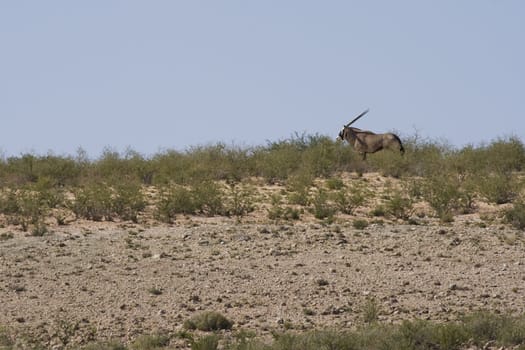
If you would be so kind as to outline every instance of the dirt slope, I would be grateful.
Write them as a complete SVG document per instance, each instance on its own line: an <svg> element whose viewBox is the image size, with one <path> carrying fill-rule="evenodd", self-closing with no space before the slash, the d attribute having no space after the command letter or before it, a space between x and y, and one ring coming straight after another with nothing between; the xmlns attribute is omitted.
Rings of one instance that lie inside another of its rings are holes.
<svg viewBox="0 0 525 350"><path fill-rule="evenodd" d="M241 223L228 219L195 219L179 221L173 226L148 226L108 223L78 223L58 227L43 237L35 237L16 232L12 238L0 241L0 325L12 332L32 334L51 347L60 348L65 344L84 343L93 339L115 338L128 341L143 333L180 331L184 321L199 311L211 310L218 311L235 322L234 329L249 329L262 336L283 328L305 329L331 327L351 327L362 322L363 306L373 298L380 308L380 320L387 322L418 318L449 321L473 310L484 309L514 313L525 312L525 246L522 233L500 225L481 227L463 219L448 226L433 224L413 226L400 224L371 225L361 231L343 222L326 226L315 223L273 224Z"/></svg>

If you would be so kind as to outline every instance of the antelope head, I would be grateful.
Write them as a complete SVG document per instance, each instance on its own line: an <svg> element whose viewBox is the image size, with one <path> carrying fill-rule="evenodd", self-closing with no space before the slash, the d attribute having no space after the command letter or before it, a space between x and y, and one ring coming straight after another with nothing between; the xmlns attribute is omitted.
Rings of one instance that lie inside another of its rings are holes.
<svg viewBox="0 0 525 350"><path fill-rule="evenodd" d="M347 124L343 126L342 130L339 132L338 139L344 140L345 138L345 130L349 127L359 119L365 115L367 112L368 114L369 109L366 109L365 111L360 114Z"/></svg>

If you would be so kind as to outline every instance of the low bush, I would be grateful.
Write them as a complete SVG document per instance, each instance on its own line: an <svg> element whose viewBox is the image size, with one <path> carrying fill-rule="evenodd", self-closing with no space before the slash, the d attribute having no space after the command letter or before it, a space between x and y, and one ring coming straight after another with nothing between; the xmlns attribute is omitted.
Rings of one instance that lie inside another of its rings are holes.
<svg viewBox="0 0 525 350"><path fill-rule="evenodd" d="M238 184L234 183L230 183L229 190L225 206L223 210L224 213L229 216L234 216L238 218L242 217L255 210L255 207L253 195L255 191L254 189L243 188Z"/></svg>
<svg viewBox="0 0 525 350"><path fill-rule="evenodd" d="M329 196L327 192L321 189L312 197L312 212L315 218L320 220L327 219L332 219L336 212L336 208L329 200Z"/></svg>
<svg viewBox="0 0 525 350"><path fill-rule="evenodd" d="M185 322L185 330L171 336L151 334L140 335L127 346L117 341L96 341L76 348L87 350L101 349L105 350L146 349L171 349L170 342L174 337L187 340L193 349L206 350L216 350L220 348L226 350L311 350L326 349L359 350L401 349L412 350L436 349L447 350L458 350L470 348L497 348L522 349L525 342L525 319L524 315L515 317L485 312L478 312L465 316L460 321L437 322L421 320L406 320L399 324L385 324L378 322L379 306L373 299L367 299L363 308L363 324L352 330L323 330L274 332L272 342L260 339L253 334L241 329L225 335L218 333L202 335L193 334L193 329L207 332L231 329L232 323L221 315L213 312L204 312L193 317ZM23 344L22 348L44 348L36 338L26 337L22 343L20 337L16 337L0 327L0 347L7 350L18 349ZM74 348L75 344L71 343L67 348Z"/></svg>
<svg viewBox="0 0 525 350"><path fill-rule="evenodd" d="M192 317L184 322L184 327L187 329L194 330L196 329L202 331L214 331L218 330L231 329L233 322L228 319L221 314L217 312L211 311L203 312Z"/></svg>
<svg viewBox="0 0 525 350"><path fill-rule="evenodd" d="M327 179L325 185L326 183L326 187L330 190L340 190L344 188L345 186L344 182L340 178L334 177L330 177L332 178Z"/></svg>
<svg viewBox="0 0 525 350"><path fill-rule="evenodd" d="M156 218L162 222L171 223L175 220L176 214L191 214L195 212L196 208L192 198L191 191L185 187L177 185L160 189L159 198L156 203Z"/></svg>
<svg viewBox="0 0 525 350"><path fill-rule="evenodd" d="M41 225L51 209L46 199L46 192L40 192L29 189L25 189L13 190L9 189L0 193L0 213L6 215L8 223L16 225L20 225L23 231L27 231L30 225Z"/></svg>
<svg viewBox="0 0 525 350"><path fill-rule="evenodd" d="M214 350L218 349L220 336L213 334L212 335L208 335L201 338L197 340L192 342L191 346L191 350Z"/></svg>
<svg viewBox="0 0 525 350"><path fill-rule="evenodd" d="M367 299L363 305L361 310L362 314L363 322L366 324L370 324L378 321L379 318L380 308L379 304L375 298L367 298Z"/></svg>
<svg viewBox="0 0 525 350"><path fill-rule="evenodd" d="M142 191L142 187L136 183L131 182L129 183L122 183L114 186L114 194L112 200L112 208L115 214L123 220L128 220L134 222L138 222L138 217L144 210L147 203L144 195Z"/></svg>
<svg viewBox="0 0 525 350"><path fill-rule="evenodd" d="M112 340L108 341L104 341L94 342L87 345L81 348L83 350L125 350L129 349L126 346L115 340L111 341Z"/></svg>
<svg viewBox="0 0 525 350"><path fill-rule="evenodd" d="M462 190L459 180L451 174L441 173L442 174L426 177L421 182L421 190L422 198L427 201L434 210L437 216L444 222L449 221L455 211L465 204L466 198Z"/></svg>
<svg viewBox="0 0 525 350"><path fill-rule="evenodd" d="M284 205L282 202L282 195L276 194L271 197L271 205L268 211L268 218L272 220L281 220L279 219L288 220L300 220L300 211L297 209L290 206Z"/></svg>
<svg viewBox="0 0 525 350"><path fill-rule="evenodd" d="M368 221L363 219L357 219L353 220L352 224L355 229L362 230L368 227Z"/></svg>
<svg viewBox="0 0 525 350"><path fill-rule="evenodd" d="M153 350L160 349L169 345L170 337L165 335L143 335L139 337L131 344L130 349L135 350Z"/></svg>
<svg viewBox="0 0 525 350"><path fill-rule="evenodd" d="M525 203L522 199L518 201L512 204L512 206L504 211L504 220L511 225L516 228L521 230L525 230Z"/></svg>
<svg viewBox="0 0 525 350"><path fill-rule="evenodd" d="M290 203L303 206L308 206L310 203L310 191L313 186L314 182L314 178L311 173L306 172L302 172L304 173L297 174L290 177L286 183L286 187L289 192L288 199Z"/></svg>
<svg viewBox="0 0 525 350"><path fill-rule="evenodd" d="M4 330L4 329L0 327L0 348L4 349L12 349L10 348L14 345L14 341L11 338L8 332Z"/></svg>
<svg viewBox="0 0 525 350"><path fill-rule="evenodd" d="M189 207L194 208L186 213L196 212L208 216L212 216L224 213L224 205L225 197L223 189L218 183L210 181L204 181L194 185L192 185L187 195L189 195L188 202Z"/></svg>
<svg viewBox="0 0 525 350"><path fill-rule="evenodd" d="M406 195L406 191L397 190L393 190L389 199L385 203L385 208L387 213L397 218L406 220L410 215L413 205L413 201L410 197Z"/></svg>
<svg viewBox="0 0 525 350"><path fill-rule="evenodd" d="M268 183L286 184L288 204L311 208L317 217L331 217L333 210L350 215L369 198L365 185L353 180L348 186L335 175L347 171L367 172L373 171L412 182L406 194L398 195L393 193L388 201L381 203L386 214L405 219L410 210L410 201L422 199L427 201L442 221L453 221L453 214L473 212L477 199L497 204L513 203L522 193L518 180L525 163L525 148L521 140L515 137L502 138L477 146L469 145L457 150L446 143L420 139L419 135L402 137L406 151L404 156L388 151L372 154L364 163L350 146L321 135L295 135L290 138L255 147L236 147L221 143L192 147L184 151L169 150L146 157L132 150L120 153L108 148L97 159L91 159L80 149L75 157L67 156L24 154L18 157L0 158L0 212L4 214L7 223L20 225L27 230L45 217L60 211L57 221L64 223L64 212L68 208L79 218L98 221L117 219L138 221L146 207L142 185L154 185L160 192L160 196L149 204L157 205L156 216L166 222L171 222L177 214L224 215L242 217L254 208L253 198L240 184L254 177L261 177ZM285 218L297 216L298 211L285 206L274 206L268 216ZM318 178L325 179L328 199L314 192ZM237 185L226 189L224 182Z"/></svg>
<svg viewBox="0 0 525 350"><path fill-rule="evenodd" d="M372 195L370 191L366 189L365 185L353 183L348 186L348 187L340 189L333 194L333 198L336 208L341 212L345 214L352 214L357 207L365 205Z"/></svg>
<svg viewBox="0 0 525 350"><path fill-rule="evenodd" d="M73 190L74 199L70 206L71 209L77 218L84 218L89 220L98 221L106 220L111 221L113 218L113 209L112 194L110 188L105 183L94 182Z"/></svg>
<svg viewBox="0 0 525 350"><path fill-rule="evenodd" d="M518 194L518 185L511 173L505 172L496 172L498 173L480 174L477 178L476 186L475 190L490 203L502 204L511 202Z"/></svg>

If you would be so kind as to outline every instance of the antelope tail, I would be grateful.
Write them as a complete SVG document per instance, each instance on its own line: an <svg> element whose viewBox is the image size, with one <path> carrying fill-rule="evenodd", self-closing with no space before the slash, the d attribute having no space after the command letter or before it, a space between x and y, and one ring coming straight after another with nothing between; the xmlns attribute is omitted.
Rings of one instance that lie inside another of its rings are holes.
<svg viewBox="0 0 525 350"><path fill-rule="evenodd" d="M402 143L400 139L397 135L394 134L395 139L399 142L400 150L401 154L403 155L405 152L405 150Z"/></svg>

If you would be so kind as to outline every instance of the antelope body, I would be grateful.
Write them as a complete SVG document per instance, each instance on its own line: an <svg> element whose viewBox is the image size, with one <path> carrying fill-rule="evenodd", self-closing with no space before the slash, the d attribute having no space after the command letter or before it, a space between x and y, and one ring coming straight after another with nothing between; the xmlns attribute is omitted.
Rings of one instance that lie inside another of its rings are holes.
<svg viewBox="0 0 525 350"><path fill-rule="evenodd" d="M365 161L367 153L373 153L385 149L390 149L399 151L404 155L405 150L399 137L392 133L377 134L371 131L363 130L350 126L360 118L366 114L369 110L366 110L349 123L343 126L343 128L340 132L338 137L342 140L346 140L357 152L361 154Z"/></svg>

